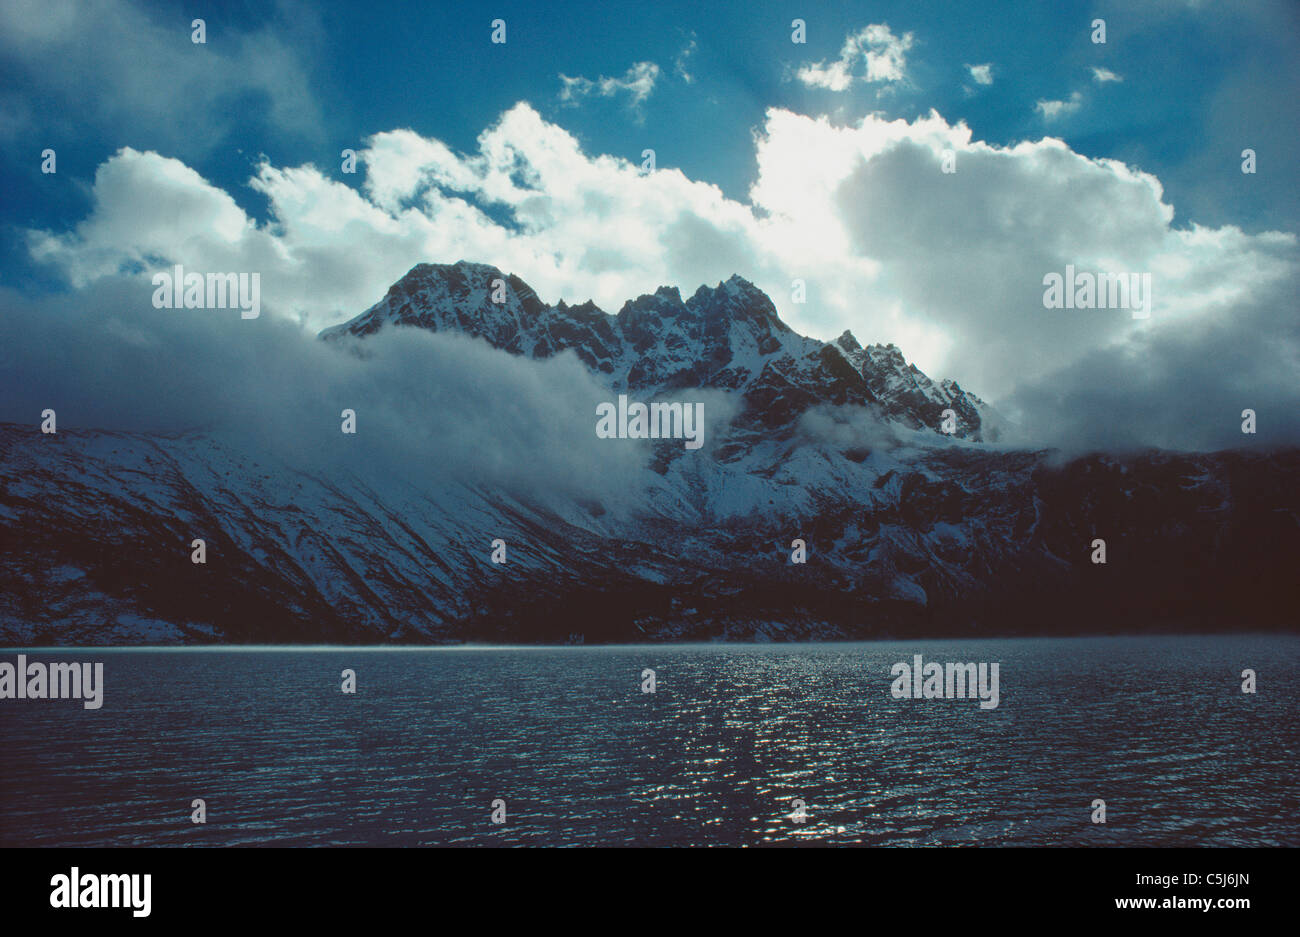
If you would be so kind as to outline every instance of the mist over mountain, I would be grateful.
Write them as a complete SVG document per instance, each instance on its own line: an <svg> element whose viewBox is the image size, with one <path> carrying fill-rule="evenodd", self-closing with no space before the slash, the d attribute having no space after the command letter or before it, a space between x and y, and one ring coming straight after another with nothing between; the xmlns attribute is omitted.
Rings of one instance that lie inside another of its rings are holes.
<svg viewBox="0 0 1300 937"><path fill-rule="evenodd" d="M893 345L863 345L848 331L831 343L800 336L782 322L768 297L739 275L685 297L673 286L628 301L613 315L590 303L546 305L523 280L489 265L417 265L364 313L309 340L271 328L244 342L206 340L212 326L151 315L163 337L100 326L93 343L68 335L68 386L57 435L42 434L36 421L0 425L0 529L23 548L0 556L0 631L13 643L791 640L934 634L1012 634L1289 627L1298 589L1286 566L1300 545L1300 455L1295 450L1065 455L1006 446L1007 421L957 383L925 376ZM694 452L677 439L598 438L596 407L619 398L703 406L703 446ZM113 386L135 382L136 411L115 428L111 411L85 420L95 380ZM148 354L160 348L206 366L174 378ZM40 388L39 357L15 355L16 367L34 368L29 385ZM20 407L40 412L40 391L21 391ZM206 540L207 563L191 563L192 539ZM339 431L343 409L355 412L356 435ZM1097 537L1106 540L1106 563L1093 563ZM505 544L505 562L492 562L495 541ZM93 346L94 369L75 356Z"/></svg>
<svg viewBox="0 0 1300 937"><path fill-rule="evenodd" d="M542 360L570 350L616 392L655 394L690 389L717 389L737 393L743 400L741 427L760 430L781 428L817 405L868 407L877 418L911 428L940 430L943 409L952 408L957 419L953 437L996 441L998 416L981 400L952 381L935 382L906 361L895 345L863 347L848 330L831 344L800 336L780 319L769 297L738 274L712 288L703 285L685 301L676 287L664 287L625 303L616 315L608 315L593 304L547 306L525 282L492 266L461 261L454 265L419 264L389 290L385 298L357 318L321 333L326 340L368 336L390 325L471 335L514 355ZM502 284L501 303L491 301L494 282Z"/></svg>

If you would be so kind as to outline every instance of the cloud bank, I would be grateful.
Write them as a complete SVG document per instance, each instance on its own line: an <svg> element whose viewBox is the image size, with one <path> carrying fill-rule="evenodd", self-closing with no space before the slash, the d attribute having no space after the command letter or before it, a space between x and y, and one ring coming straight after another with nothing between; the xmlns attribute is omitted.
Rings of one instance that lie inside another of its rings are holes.
<svg viewBox="0 0 1300 937"><path fill-rule="evenodd" d="M869 116L848 125L771 108L755 137L756 178L746 202L727 199L716 187L669 168L647 173L629 159L585 153L571 135L521 102L480 135L477 152L463 153L404 129L374 135L360 153L365 179L358 189L330 170L262 164L249 185L268 200L271 223L256 224L223 192L176 159L125 148L97 169L92 210L72 231L28 231L31 256L65 274L86 309L95 307L97 286L127 275L147 284L149 272L177 262L192 270L261 272L263 312L314 331L362 312L415 263L478 260L518 273L548 301L593 299L609 311L666 283L688 290L741 273L770 294L783 318L799 331L827 340L850 328L864 342L894 342L928 374L954 378L1023 422L1029 445L1116 438L1115 423L1132 439L1197 447L1241 444L1238 421L1224 417L1248 406L1294 408L1296 235L1176 224L1158 179L1117 161L1088 159L1052 137L1005 147L989 145L934 112L910 122ZM1043 277L1067 267L1151 273L1154 299L1151 319L1137 322L1124 310L1044 309ZM1203 404L1201 418L1166 419L1194 396ZM1200 362L1193 396L1176 362ZM807 302L793 302L792 281L806 281ZM1262 437L1287 423L1260 419ZM956 172L943 172L945 153L954 155ZM1212 364L1235 360L1231 375Z"/></svg>
<svg viewBox="0 0 1300 937"><path fill-rule="evenodd" d="M643 484L644 467L653 456L648 444L612 445L594 436L596 404L610 396L571 352L542 362L511 356L469 337L401 329L370 336L358 352L347 343L320 341L292 323L271 318L241 320L236 312L154 310L133 279L110 278L97 282L90 308L83 293L32 301L0 289L0 370L6 378L0 420L37 428L42 410L54 409L60 432L89 428L154 433L203 432L295 468L332 477L345 471L371 487L427 492L449 484L484 485L560 506L577 497L619 502ZM341 433L343 410L355 411L356 436Z"/></svg>
<svg viewBox="0 0 1300 937"><path fill-rule="evenodd" d="M56 102L66 132L76 133L82 123L110 131L125 124L133 128L135 139L187 153L205 154L255 114L284 132L314 139L321 133L322 113L313 93L310 64L302 53L305 10L295 9L274 27L244 32L224 28L216 10L154 18L126 0L97 0L92 4L69 0L8 0L0 6L0 56L42 100ZM14 102L0 125L0 137L35 130L34 116ZM207 43L191 43L190 22L207 16ZM285 43L285 33L297 33L298 43Z"/></svg>

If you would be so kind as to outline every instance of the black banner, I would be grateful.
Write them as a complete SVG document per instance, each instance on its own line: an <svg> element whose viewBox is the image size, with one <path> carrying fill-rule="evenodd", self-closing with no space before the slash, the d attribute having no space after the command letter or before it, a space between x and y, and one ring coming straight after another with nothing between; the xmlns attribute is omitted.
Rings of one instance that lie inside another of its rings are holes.
<svg viewBox="0 0 1300 937"><path fill-rule="evenodd" d="M923 926L944 920L992 923L1139 918L1146 924L1164 918L1179 928L1198 921L1229 927L1243 915L1283 913L1291 856L1284 850L1186 849L906 849L818 850L796 857L788 850L693 849L671 850L514 850L268 849L6 850L3 899L6 921L142 927L200 924L362 924L400 916L436 915L430 924L452 910L486 921L514 914L535 914L539 919L578 914L595 922L633 924L639 917L662 923L683 904L708 906L732 920L814 911Z"/></svg>

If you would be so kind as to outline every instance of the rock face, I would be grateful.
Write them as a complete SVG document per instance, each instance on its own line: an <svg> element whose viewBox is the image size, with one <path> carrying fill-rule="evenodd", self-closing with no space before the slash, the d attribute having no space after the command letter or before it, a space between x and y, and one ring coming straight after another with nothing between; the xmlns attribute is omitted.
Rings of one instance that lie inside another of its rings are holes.
<svg viewBox="0 0 1300 937"><path fill-rule="evenodd" d="M590 304L547 306L523 282L486 265L414 267L376 306L322 337L361 352L375 332L402 327L469 334L508 354L544 359L570 351L612 392L645 398L693 387L730 392L741 404L716 444L684 458L681 443L658 446L642 469L632 512L589 501L557 506L469 481L422 490L380 487L201 433L166 436L67 430L45 438L30 426L0 425L0 636L8 645L203 642L340 642L774 640L1171 630L1293 629L1300 592L1300 452L1060 456L992 447L997 413L952 381L932 382L891 346L863 346L848 332L831 344L801 337L780 321L768 297L739 277L683 298L667 286L608 315ZM207 536L208 566L192 565L188 545L197 530ZM511 545L508 567L493 566L485 546L498 537ZM829 414L830 431L809 436L805 424L813 413ZM957 442L937 430L948 407L958 416ZM1095 538L1106 540L1107 564L1090 562ZM794 539L806 542L807 563L790 562ZM505 303L490 302L497 279L505 281Z"/></svg>
<svg viewBox="0 0 1300 937"><path fill-rule="evenodd" d="M770 429L785 425L814 404L870 406L877 418L938 432L945 407L957 414L956 437L992 442L997 436L984 425L991 408L953 382L934 383L891 345L863 348L848 331L832 344L800 336L781 320L768 296L738 275L712 288L703 285L685 302L676 287L660 287L654 294L627 301L616 315L606 314L592 304L546 306L525 282L492 266L462 262L452 265L419 264L390 289L384 299L355 319L321 333L327 342L366 336L392 325L471 334L508 353L543 359L571 349L588 368L605 377L613 391L646 394L690 388L716 388L743 394L749 424ZM504 282L504 303L492 303L493 281Z"/></svg>

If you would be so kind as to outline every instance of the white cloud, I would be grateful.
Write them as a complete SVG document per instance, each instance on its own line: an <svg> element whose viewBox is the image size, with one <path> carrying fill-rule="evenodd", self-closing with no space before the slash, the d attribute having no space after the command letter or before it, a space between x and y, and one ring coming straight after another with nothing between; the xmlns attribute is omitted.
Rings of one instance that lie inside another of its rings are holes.
<svg viewBox="0 0 1300 937"><path fill-rule="evenodd" d="M977 84L987 86L993 84L993 79L991 71L992 64L970 65L965 65L972 78Z"/></svg>
<svg viewBox="0 0 1300 937"><path fill-rule="evenodd" d="M913 44L913 33L907 33L900 37L895 37L887 24L872 24L846 37L838 59L830 62L820 62L800 68L796 77L805 84L837 92L847 90L854 80L876 83L902 82L905 78L906 54ZM858 65L865 65L865 69L858 74Z"/></svg>
<svg viewBox="0 0 1300 937"><path fill-rule="evenodd" d="M56 400L60 425L169 433L203 427L248 453L247 438L258 441L252 450L325 476L343 467L354 480L404 499L447 496L457 510L456 482L497 486L501 498L526 493L531 501L560 509L571 496L595 497L613 509L651 453L604 444L592 434L594 407L609 391L572 355L537 361L505 355L464 336L447 333L382 333L368 338L366 360L275 320L240 321L239 317L179 315L140 302L128 282L113 277L95 284L93 313L87 314L85 293L30 299L0 287L0 346L6 350L5 394L0 395L0 420L22 421L35 402L38 411ZM356 410L366 446L338 447L339 413L343 406Z"/></svg>
<svg viewBox="0 0 1300 937"><path fill-rule="evenodd" d="M571 135L520 103L480 135L477 152L464 154L407 130L376 134L360 154L367 176L360 192L311 168L261 166L251 185L269 201L272 223L258 226L228 196L175 159L124 149L98 169L91 214L71 232L29 234L32 253L83 286L123 269L139 269L141 303L149 302L148 271L168 262L206 271L260 271L264 315L291 317L313 330L359 314L416 262L486 261L522 276L548 301L592 299L612 313L626 300L669 283L689 292L739 272L769 293L783 318L801 332L827 339L850 327L863 342L895 342L928 374L952 377L993 401L1108 349L1133 348L1234 316L1269 323L1262 304L1297 275L1294 234L1249 234L1235 228L1176 227L1159 180L1117 161L1088 159L1052 137L1004 148L977 141L964 123L950 124L935 112L911 122L869 116L847 126L771 108L756 139L757 177L746 202L726 198L717 187L667 169L644 175L627 159L586 155ZM1154 288L1153 318L1138 324L1124 312L1044 310L1042 277L1071 263L1079 269L1152 272ZM808 281L809 303L789 302L794 277ZM957 172L946 176L939 167L944 149L955 150Z"/></svg>
<svg viewBox="0 0 1300 937"><path fill-rule="evenodd" d="M1053 121L1064 115L1070 114L1078 110L1082 104L1083 98L1080 92L1074 91L1068 100L1038 100L1035 105L1035 109L1048 121Z"/></svg>
<svg viewBox="0 0 1300 937"><path fill-rule="evenodd" d="M120 134L128 128L134 140L180 152L204 153L221 141L250 111L243 99L251 95L268 103L267 120L283 132L319 136L322 114L313 94L308 69L297 50L277 37L305 14L298 10L286 23L252 32L241 32L209 24L208 44L193 44L190 39L190 15L153 18L128 0L100 0L89 4L66 0L8 0L0 5L0 55L46 97L59 103L59 111L39 115L43 121L64 122L72 129L83 122Z"/></svg>
<svg viewBox="0 0 1300 937"><path fill-rule="evenodd" d="M1094 81L1098 83L1115 82L1122 82L1123 78L1115 73L1107 69L1099 67L1092 67Z"/></svg>
<svg viewBox="0 0 1300 937"><path fill-rule="evenodd" d="M698 48L696 39L693 33L686 45L675 59L674 67L675 73L688 84L693 83L694 77L687 69L687 64Z"/></svg>
<svg viewBox="0 0 1300 937"><path fill-rule="evenodd" d="M619 94L628 94L630 107L636 108L646 100L653 91L660 72L659 66L652 62L639 62L630 67L622 78L600 76L595 81L581 77L569 77L561 74L562 89L559 97L562 102L576 103L578 99L594 94L601 97L613 97Z"/></svg>

